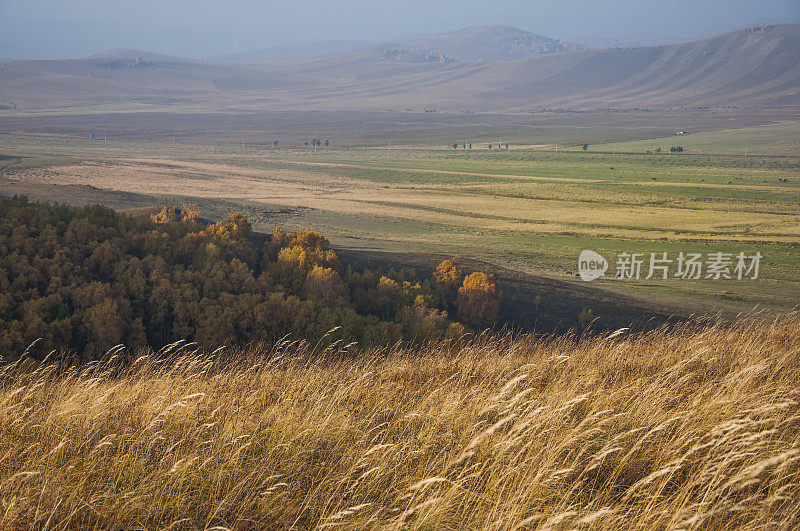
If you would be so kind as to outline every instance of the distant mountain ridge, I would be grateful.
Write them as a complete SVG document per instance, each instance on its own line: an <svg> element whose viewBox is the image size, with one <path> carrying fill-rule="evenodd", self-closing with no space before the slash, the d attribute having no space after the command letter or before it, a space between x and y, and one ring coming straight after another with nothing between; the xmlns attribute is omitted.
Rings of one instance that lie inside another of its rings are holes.
<svg viewBox="0 0 800 531"><path fill-rule="evenodd" d="M547 110L739 108L800 107L800 24L756 26L682 44L633 48L585 49L501 26L473 28L438 36L422 36L394 43L245 63L191 62L136 50L115 50L82 60L20 61L6 63L0 71L0 91L6 104L19 110L80 107L85 109L107 104L121 110L125 105L160 110L180 108L241 110L435 110L451 112L525 112ZM107 56L143 58L143 61L114 59Z"/></svg>
<svg viewBox="0 0 800 531"><path fill-rule="evenodd" d="M371 50L396 50L400 53L407 52L416 55L434 54L455 60L468 62L502 60L511 60L563 52L588 49L588 47L529 32L510 26L493 25L489 26L471 27L443 34L419 35L382 42L344 41L325 41L314 43L288 44L211 58L218 62L257 62L303 55L328 55L338 52L362 53Z"/></svg>
<svg viewBox="0 0 800 531"><path fill-rule="evenodd" d="M532 33L510 26L491 25L467 28L449 33L433 35L421 35L402 40L402 44L422 49L434 51L462 61L512 60L571 51L588 49L588 47Z"/></svg>
<svg viewBox="0 0 800 531"><path fill-rule="evenodd" d="M86 59L125 59L134 60L138 59L159 61L182 62L188 62L193 61L187 58L156 53L137 49L123 48L116 48L91 55Z"/></svg>

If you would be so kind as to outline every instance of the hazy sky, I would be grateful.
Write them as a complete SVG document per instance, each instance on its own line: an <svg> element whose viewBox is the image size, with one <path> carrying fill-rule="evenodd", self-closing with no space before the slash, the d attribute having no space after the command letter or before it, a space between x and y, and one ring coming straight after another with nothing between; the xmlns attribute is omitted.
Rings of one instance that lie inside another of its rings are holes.
<svg viewBox="0 0 800 531"><path fill-rule="evenodd" d="M594 45L631 45L681 41L755 24L778 22L800 22L800 0L673 0L668 2L644 0L492 0L477 1L399 0L388 2L377 0L304 0L296 1L214 0L0 0L0 58L45 58L80 57L110 48L125 47L192 57L204 57L259 48L277 44L331 40L387 40L420 33L439 33L476 25L503 24L566 40Z"/></svg>

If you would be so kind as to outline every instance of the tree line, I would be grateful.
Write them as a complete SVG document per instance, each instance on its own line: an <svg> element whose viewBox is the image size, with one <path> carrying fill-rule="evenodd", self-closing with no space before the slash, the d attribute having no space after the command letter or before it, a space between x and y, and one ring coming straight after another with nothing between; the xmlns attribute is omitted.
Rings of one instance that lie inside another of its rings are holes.
<svg viewBox="0 0 800 531"><path fill-rule="evenodd" d="M442 337L459 337L470 330L494 325L501 294L496 278L480 272L465 274L450 260L441 263L431 278L418 278L414 271L356 269L342 263L324 236L310 230L288 233L277 227L271 235L256 234L243 214L235 212L219 223L205 224L200 220L198 207L165 208L151 216L127 216L100 205L80 207L31 203L24 197L0 199L0 355L12 358L38 339L37 352L68 348L92 358L117 344L157 347L185 338L208 347L277 340L287 335L294 339L356 341L362 344L387 344L402 340L421 341Z"/></svg>

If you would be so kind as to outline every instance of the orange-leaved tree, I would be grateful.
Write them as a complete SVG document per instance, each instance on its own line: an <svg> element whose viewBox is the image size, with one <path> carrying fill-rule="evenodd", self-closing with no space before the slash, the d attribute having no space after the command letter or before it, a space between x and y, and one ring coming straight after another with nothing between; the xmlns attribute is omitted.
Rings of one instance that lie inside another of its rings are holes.
<svg viewBox="0 0 800 531"><path fill-rule="evenodd" d="M463 284L458 290L457 307L459 318L464 322L474 327L486 327L491 326L496 322L502 293L494 276L479 272L475 272L465 277Z"/></svg>
<svg viewBox="0 0 800 531"><path fill-rule="evenodd" d="M155 223L171 223L178 222L195 223L199 221L199 216L200 212L199 207L195 204L183 204L180 208L170 207L163 207L160 211L155 213L150 216L151 221Z"/></svg>
<svg viewBox="0 0 800 531"><path fill-rule="evenodd" d="M218 255L227 259L237 258L251 266L254 262L255 252L249 239L252 233L252 227L250 223L242 213L237 212L231 214L224 220L209 226L200 234L211 240L208 252L211 256Z"/></svg>
<svg viewBox="0 0 800 531"><path fill-rule="evenodd" d="M181 221L188 223L195 223L199 221L200 214L200 210L198 205L194 204L188 204L184 203L180 208L181 214Z"/></svg>
<svg viewBox="0 0 800 531"><path fill-rule="evenodd" d="M277 261L274 268L268 265L268 269L272 269L276 280L285 287L293 291L300 291L304 287L313 291L321 279L312 277L309 285L306 278L314 268L330 269L330 272L317 272L317 276L322 275L330 276L330 273L336 273L338 258L335 252L329 248L329 242L320 234L310 230L304 230L291 234L285 234L282 230L276 229L273 235L267 251L268 255L273 255L277 250Z"/></svg>
<svg viewBox="0 0 800 531"><path fill-rule="evenodd" d="M463 274L454 264L451 260L443 260L437 267L434 273L434 277L437 283L445 289L446 291L455 293L458 289L463 279Z"/></svg>
<svg viewBox="0 0 800 531"><path fill-rule="evenodd" d="M334 269L317 266L314 266L308 273L306 280L306 293L309 298L318 301L327 306L343 306L349 302L349 295L347 288L339 275Z"/></svg>

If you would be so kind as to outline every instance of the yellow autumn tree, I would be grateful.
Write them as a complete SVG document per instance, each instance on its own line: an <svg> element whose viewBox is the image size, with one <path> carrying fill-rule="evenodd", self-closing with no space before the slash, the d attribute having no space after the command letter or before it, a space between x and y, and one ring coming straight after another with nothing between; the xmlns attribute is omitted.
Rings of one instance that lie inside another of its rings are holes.
<svg viewBox="0 0 800 531"><path fill-rule="evenodd" d="M164 207L156 213L155 213L150 216L151 220L155 223L167 223L176 222L180 221L180 210L174 207Z"/></svg>
<svg viewBox="0 0 800 531"><path fill-rule="evenodd" d="M194 204L183 204L180 208L170 207L163 207L159 212L155 213L150 216L151 220L155 223L186 222L191 223L199 222L199 217L200 211L198 206Z"/></svg>
<svg viewBox="0 0 800 531"><path fill-rule="evenodd" d="M252 231L252 226L242 213L237 212L229 215L226 220L214 224L208 227L204 232L210 236L218 238L224 241L242 241L247 239Z"/></svg>
<svg viewBox="0 0 800 531"><path fill-rule="evenodd" d="M290 236L288 244L300 246L306 249L312 250L327 250L329 247L329 243L327 239L319 233L306 229L298 232Z"/></svg>
<svg viewBox="0 0 800 531"><path fill-rule="evenodd" d="M252 226L242 213L231 213L225 220L209 226L199 234L210 240L206 247L206 252L210 257L215 256L227 259L236 258L252 266L255 256L255 251L249 239L252 232Z"/></svg>
<svg viewBox="0 0 800 531"><path fill-rule="evenodd" d="M198 205L194 204L183 204L180 208L181 221L188 223L195 223L199 221L200 214L200 210Z"/></svg>
<svg viewBox="0 0 800 531"><path fill-rule="evenodd" d="M276 261L280 251L287 243L288 237L282 228L279 226L273 230L272 236L268 238L266 258L269 261Z"/></svg>
<svg viewBox="0 0 800 531"><path fill-rule="evenodd" d="M474 327L487 327L492 325L496 322L502 293L494 276L479 272L475 272L464 278L463 285L458 289L457 308L460 320Z"/></svg>
<svg viewBox="0 0 800 531"><path fill-rule="evenodd" d="M434 277L437 283L443 287L444 287L447 292L455 293L458 289L462 281L463 274L455 265L452 261L448 259L441 262L437 267L434 273Z"/></svg>
<svg viewBox="0 0 800 531"><path fill-rule="evenodd" d="M376 301L380 310L381 314L384 319L389 320L396 302L398 300L401 289L400 284L394 280L385 276L381 276L378 283Z"/></svg>
<svg viewBox="0 0 800 531"><path fill-rule="evenodd" d="M275 229L271 241L280 245L277 252L277 262L283 266L285 272L291 271L299 274L304 278L314 267L333 268L337 263L338 259L336 253L329 249L329 242L320 234L310 230L302 230L287 236L279 229Z"/></svg>
<svg viewBox="0 0 800 531"><path fill-rule="evenodd" d="M294 245L280 250L277 257L278 263L284 266L289 270L300 272L304 275L316 266L331 267L337 263L337 257L334 251L329 250L309 249L299 245Z"/></svg>
<svg viewBox="0 0 800 531"><path fill-rule="evenodd" d="M322 303L327 306L342 306L348 302L347 288L341 278L336 271L331 268L327 268L318 266L314 266L309 272L306 281L306 293L308 297Z"/></svg>

